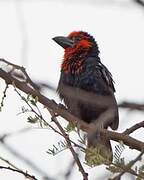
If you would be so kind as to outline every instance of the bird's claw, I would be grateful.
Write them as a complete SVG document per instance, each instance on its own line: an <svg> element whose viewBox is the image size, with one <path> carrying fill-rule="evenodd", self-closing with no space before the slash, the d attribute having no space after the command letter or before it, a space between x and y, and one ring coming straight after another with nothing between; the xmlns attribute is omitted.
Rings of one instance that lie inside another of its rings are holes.
<svg viewBox="0 0 144 180"><path fill-rule="evenodd" d="M94 137L100 138L100 131L105 128L104 127L103 123L99 122L95 122L93 123L95 126L95 128L93 132L89 133L89 136L91 137L95 136Z"/></svg>
<svg viewBox="0 0 144 180"><path fill-rule="evenodd" d="M63 104L59 103L58 106L60 109L66 109L66 108Z"/></svg>

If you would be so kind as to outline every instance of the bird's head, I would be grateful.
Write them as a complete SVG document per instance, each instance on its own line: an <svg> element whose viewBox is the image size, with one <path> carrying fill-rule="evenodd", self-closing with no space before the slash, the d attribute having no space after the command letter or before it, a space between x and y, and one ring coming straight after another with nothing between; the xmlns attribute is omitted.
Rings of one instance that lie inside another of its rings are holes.
<svg viewBox="0 0 144 180"><path fill-rule="evenodd" d="M98 56L99 52L97 44L95 40L91 35L86 32L80 31L72 31L67 37L61 36L54 37L53 40L58 44L65 49L64 58L62 65L62 69L67 69L68 72L68 64L75 63L78 67L78 63L81 64L81 62L85 59L90 56Z"/></svg>

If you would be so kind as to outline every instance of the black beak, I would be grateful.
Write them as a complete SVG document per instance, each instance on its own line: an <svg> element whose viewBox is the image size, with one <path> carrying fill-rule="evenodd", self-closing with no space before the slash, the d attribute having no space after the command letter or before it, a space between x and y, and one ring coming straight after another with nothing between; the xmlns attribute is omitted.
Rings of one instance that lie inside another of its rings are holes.
<svg viewBox="0 0 144 180"><path fill-rule="evenodd" d="M72 47L74 43L72 40L66 37L61 36L57 36L57 37L52 38L55 42L65 49L69 47Z"/></svg>

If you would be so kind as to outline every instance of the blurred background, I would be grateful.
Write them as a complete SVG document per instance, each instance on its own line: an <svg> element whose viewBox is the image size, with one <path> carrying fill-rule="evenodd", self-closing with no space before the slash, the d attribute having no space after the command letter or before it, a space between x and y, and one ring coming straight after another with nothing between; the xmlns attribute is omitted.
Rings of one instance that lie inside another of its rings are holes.
<svg viewBox="0 0 144 180"><path fill-rule="evenodd" d="M143 84L144 71L144 2L135 0L45 0L0 0L0 58L4 58L11 62L25 67L28 73L32 79L38 82L44 82L56 87L59 79L61 62L63 57L63 49L59 47L56 43L52 41L53 37L62 35L66 36L72 31L82 30L88 32L94 36L99 45L101 61L106 65L112 74L115 82L116 92L116 97L118 102L129 101L140 103L144 102L144 82ZM36 175L40 180L49 179L66 180L65 175L72 161L72 156L68 150L53 157L45 153L48 149L61 140L61 138L51 130L43 129L33 126L27 122L27 116L23 114L18 115L22 108L25 104L10 87L7 93L7 97L4 102L4 106L0 115L0 134L1 138L4 134L11 133L11 135L6 138L5 143L0 142L0 157L7 159L15 164L20 168L27 171L32 174ZM121 132L132 125L143 120L144 115L143 112L120 110L120 124L118 132ZM105 180L112 176L105 168L105 166L100 166L93 168L83 165L89 175L90 180ZM21 175L4 170L0 170L0 179L7 180L11 179L20 180L26 179ZM127 161L131 159L137 155L137 151L126 149L123 153ZM55 92L46 89L42 92L48 97L55 100L56 102L60 102ZM75 166L69 180L82 179L80 172ZM140 140L144 140L144 136L141 129L132 135ZM2 79L0 82L0 96L2 97L5 84ZM132 176L125 174L122 179L132 179ZM0 159L0 165L5 164Z"/></svg>

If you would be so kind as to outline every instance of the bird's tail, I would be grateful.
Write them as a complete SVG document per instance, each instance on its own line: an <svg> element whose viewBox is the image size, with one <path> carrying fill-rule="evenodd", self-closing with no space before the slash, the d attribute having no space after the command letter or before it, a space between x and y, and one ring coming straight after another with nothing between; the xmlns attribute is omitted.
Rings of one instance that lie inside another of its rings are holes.
<svg viewBox="0 0 144 180"><path fill-rule="evenodd" d="M110 164L108 163L112 162L113 153L112 152L112 148L110 142L110 140L103 136L102 136L95 134L91 134L89 135L88 133L88 140L85 159L88 165L93 166L104 164Z"/></svg>

